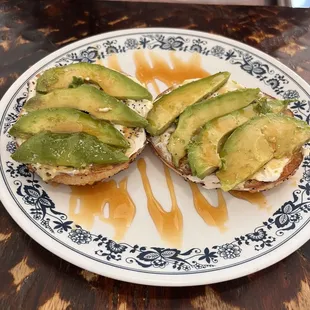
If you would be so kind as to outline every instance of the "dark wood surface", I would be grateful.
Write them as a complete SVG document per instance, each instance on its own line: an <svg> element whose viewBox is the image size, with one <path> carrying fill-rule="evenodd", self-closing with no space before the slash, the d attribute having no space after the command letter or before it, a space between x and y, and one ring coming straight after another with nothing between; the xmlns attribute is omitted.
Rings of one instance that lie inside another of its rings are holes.
<svg viewBox="0 0 310 310"><path fill-rule="evenodd" d="M46 0L10 1L0 0L0 97L8 88L25 70L44 56L69 43L88 36L109 31L137 27L154 27L163 26L202 30L226 36L246 43L266 52L282 61L310 83L310 9L302 9L263 7L212 6L177 4L128 3L122 2ZM90 309L269 309L310 309L310 241L295 253L272 267L252 275L236 280L213 285L188 288L157 288L124 283L99 276L83 270L64 261L44 249L26 235L10 217L2 205L0 205L0 309Z"/></svg>

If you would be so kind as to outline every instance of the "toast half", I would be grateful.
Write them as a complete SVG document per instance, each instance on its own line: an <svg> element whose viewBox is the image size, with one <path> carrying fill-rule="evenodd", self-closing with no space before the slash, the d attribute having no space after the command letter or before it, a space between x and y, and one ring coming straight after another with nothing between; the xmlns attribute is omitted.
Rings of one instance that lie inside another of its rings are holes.
<svg viewBox="0 0 310 310"><path fill-rule="evenodd" d="M130 158L127 162L121 164L109 165L91 165L83 169L78 169L67 167L40 165L33 165L29 164L27 165L29 169L37 174L47 183L56 183L70 185L91 185L99 181L103 181L128 168L129 166L143 150L147 143L146 130L137 128L132 129L119 125L114 125L114 127L120 131L127 139L130 143L130 148L126 151L126 155ZM145 103L144 100L140 101L129 100L126 103L132 110L145 117L150 107L149 103ZM28 82L28 100L36 94L36 90L35 89L38 77L41 75L39 73L37 76ZM16 143L17 147L24 141L16 139ZM129 75L125 74L139 84L140 82ZM22 109L20 116L26 112Z"/></svg>
<svg viewBox="0 0 310 310"><path fill-rule="evenodd" d="M77 170L74 174L70 173L57 173L54 177L48 178L47 183L51 182L56 183L68 185L74 185L78 186L91 185L99 181L103 181L128 168L129 166L137 157L143 150L146 145L145 142L144 146L131 156L129 161L121 164L102 166L92 166L86 169ZM28 164L28 168L32 171L40 175L44 181L43 173L50 173L43 171L40 172L38 168ZM45 177L49 177L48 175Z"/></svg>
<svg viewBox="0 0 310 310"><path fill-rule="evenodd" d="M271 182L267 182L259 181L251 179L244 182L243 186L235 190L239 191L246 191L254 193L263 191L271 189L277 186L295 174L301 163L303 159L303 153L301 149L292 156L290 160L285 166L279 178L275 181ZM176 168L170 160L169 162L164 155L161 149L153 143L150 138L150 144L155 153L167 166L173 170L187 181L198 183L208 189L220 188L220 184L215 175L211 175L208 183L201 179L192 177L190 168L184 161L181 163L179 168ZM210 187L210 183L212 184Z"/></svg>
<svg viewBox="0 0 310 310"><path fill-rule="evenodd" d="M168 150L164 150L160 145L154 142L154 137L149 136L148 138L151 146L157 156L169 167L181 176L187 181L198 183L208 189L220 188L221 187L220 183L215 174L212 174L203 180L192 176L192 173L190 167L187 162L187 156L181 159L179 167L175 167L172 161L171 156L167 156ZM285 166L281 174L277 180L272 182L266 182L250 179L240 185L236 190L241 191L246 191L254 193L263 191L271 189L277 186L290 177L295 174L301 163L303 159L303 152L301 148L294 154ZM170 87L158 96L157 99L173 90L176 87ZM288 109L281 113L293 117L293 113ZM267 97L271 99L276 99L268 94L263 94ZM166 133L170 130L168 129Z"/></svg>

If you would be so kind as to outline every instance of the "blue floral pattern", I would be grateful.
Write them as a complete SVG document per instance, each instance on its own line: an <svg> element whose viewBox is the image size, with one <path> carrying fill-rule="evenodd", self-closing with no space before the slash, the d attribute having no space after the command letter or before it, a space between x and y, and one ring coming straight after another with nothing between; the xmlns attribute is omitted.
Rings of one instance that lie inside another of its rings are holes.
<svg viewBox="0 0 310 310"><path fill-rule="evenodd" d="M71 227L72 221L67 221L67 215L61 212L57 211L54 203L35 177L34 173L30 171L26 165L13 163L7 160L6 164L7 168L6 171L10 176L11 178L15 179L13 183L16 187L16 194L21 197L24 203L29 208L29 212L33 219L41 223L47 229L54 234L56 229L59 234L72 228ZM51 224L50 220L53 220L53 224ZM25 179L25 182L20 181Z"/></svg>
<svg viewBox="0 0 310 310"><path fill-rule="evenodd" d="M69 234L68 236L71 241L80 245L81 244L86 244L90 243L92 239L91 234L87 231L81 228L81 226L77 226L76 229L72 229Z"/></svg>
<svg viewBox="0 0 310 310"><path fill-rule="evenodd" d="M213 47L212 47L210 51L211 53L211 55L221 58L224 56L225 52L225 49L221 46L217 45Z"/></svg>
<svg viewBox="0 0 310 310"><path fill-rule="evenodd" d="M81 247L92 244L95 256L104 261L116 261L131 266L135 265L145 269L171 270L175 272L186 272L194 270L206 270L223 265L223 262L236 260L241 257L246 250L250 248L258 252L271 248L290 230L296 229L310 209L310 157L306 156L302 165L303 175L291 200L286 202L267 220L250 232L235 238L229 242L201 248L193 248L183 251L173 248L150 247L142 245L133 245L122 242L118 243L101 234L97 235L72 222L65 213L57 211L55 204L33 172L26 166L7 160L5 169L6 175L13 180L15 194L23 201L23 207L39 225L49 232L55 235L60 234L65 235L69 242L76 247ZM290 86L290 82L287 77L253 55L233 47L228 49L219 43L213 45L205 39L182 36L148 34L137 37L128 37L122 42L118 40L104 40L99 45L88 46L67 54L55 61L57 67L73 63L86 62L93 63L114 53L124 53L129 50L144 49L155 49L188 52L196 52L209 57L216 57L239 67L246 73L264 83L278 95L280 95L285 99L296 99L291 106L295 116L309 122L310 108L310 100L302 99L299 93ZM6 151L11 154L15 151L16 145L7 132L11 126L16 120L27 97L27 91L24 91L13 103L12 108L5 116L2 131L9 140L6 146Z"/></svg>
<svg viewBox="0 0 310 310"><path fill-rule="evenodd" d="M11 154L12 154L16 151L17 145L16 147L16 142L14 141L9 141L6 146L6 150Z"/></svg>
<svg viewBox="0 0 310 310"><path fill-rule="evenodd" d="M124 53L129 50L146 49L158 49L171 51L194 52L207 56L217 57L234 65L238 65L243 70L268 85L277 95L281 95L285 99L299 99L299 95L296 90L288 89L284 87L290 83L283 74L277 73L267 64L263 63L252 55L236 48L228 49L218 44L211 47L208 46L208 41L200 38L193 38L191 39L180 36L174 36L153 34L148 34L137 38L127 38L122 45L118 40L106 40L101 44L94 46L90 46L77 52L70 53L56 61L56 65L60 66L65 65L70 63L85 62L93 63L97 60L105 58L112 54L117 54ZM15 121L14 118L11 123Z"/></svg>
<svg viewBox="0 0 310 310"><path fill-rule="evenodd" d="M225 259L232 259L237 257L240 256L241 250L241 249L238 245L231 243L227 243L219 247L218 252L220 257L222 257Z"/></svg>
<svg viewBox="0 0 310 310"><path fill-rule="evenodd" d="M139 45L139 44L138 40L130 38L129 38L127 39L126 40L124 44L125 46L128 50L133 50L137 48Z"/></svg>
<svg viewBox="0 0 310 310"><path fill-rule="evenodd" d="M56 65L60 66L72 63L78 63L80 62L93 63L97 61L99 52L98 53L99 47L97 46L90 46L83 50L82 50L78 53L75 52L69 53L64 57L56 61Z"/></svg>
<svg viewBox="0 0 310 310"><path fill-rule="evenodd" d="M25 165L16 164L12 162L7 162L7 171L13 179L17 179L13 182L17 187L16 191L17 195L21 196L26 206L29 206L29 212L33 218L52 233L61 233L66 232L71 242L80 245L88 244L93 242L97 244L98 249L94 251L96 255L110 261L119 261L124 260L129 264L136 264L144 268L156 268L163 269L170 266L175 270L183 271L198 270L214 267L222 260L232 260L240 256L244 246L252 246L253 243L255 251L259 251L267 247L272 247L276 240L276 237L282 236L284 232L295 228L302 218L302 213L306 213L310 211L310 171L309 166L310 160L310 156L307 156L303 165L304 171L303 178L297 190L293 191L293 200L287 202L266 221L252 232L236 238L232 242L203 249L193 248L184 252L173 248L145 247L147 246L132 245L125 243L118 243L102 235L96 235L84 229L79 225L73 225L73 222L68 220L67 215L55 210L55 205L48 195L42 188L34 173L29 171ZM25 182L20 181L22 178ZM268 231L274 232L269 234Z"/></svg>
<svg viewBox="0 0 310 310"><path fill-rule="evenodd" d="M299 93L295 90L288 90L283 93L283 98L286 99L298 99L300 97Z"/></svg>

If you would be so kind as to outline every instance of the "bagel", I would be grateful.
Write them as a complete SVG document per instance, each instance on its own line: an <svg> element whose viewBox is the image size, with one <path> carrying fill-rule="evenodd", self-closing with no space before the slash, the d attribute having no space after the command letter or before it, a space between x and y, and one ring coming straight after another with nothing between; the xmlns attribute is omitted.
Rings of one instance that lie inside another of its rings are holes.
<svg viewBox="0 0 310 310"><path fill-rule="evenodd" d="M148 139L151 147L154 152L162 161L165 164L186 180L192 182L200 184L207 189L212 189L221 188L220 182L215 173L210 174L203 179L193 176L188 160L187 155L180 160L178 168L173 163L172 157L167 147L171 134L174 132L176 125L172 124L165 132L159 136L154 136L148 135ZM300 148L281 166L281 171L276 180L269 181L259 180L252 178L245 181L238 185L233 191L245 191L253 193L259 192L271 189L277 186L295 174L297 170L302 162L304 155L304 149ZM177 88L178 87L173 86L161 93L156 99L157 99ZM293 113L288 108L281 113L288 116L294 117ZM262 92L261 95L270 99L275 99L275 98ZM239 88L243 88L243 85L237 84ZM216 94L212 95L216 97ZM229 84L229 80L227 84Z"/></svg>
<svg viewBox="0 0 310 310"><path fill-rule="evenodd" d="M91 165L81 168L77 168L61 166L57 166L42 164L27 164L28 169L40 176L43 181L47 183L56 183L70 185L91 185L97 182L105 180L128 168L129 166L144 149L148 141L144 128L129 128L122 125L118 125L111 123L119 132L123 134L130 145L124 154L130 159L126 162L112 165ZM146 115L152 106L152 102L144 99L138 101L130 99L131 100L121 100L130 108L136 112L141 116L146 117ZM37 80L43 72L42 72L28 82L28 96L26 102L36 95L36 88ZM24 139L16 138L17 149L26 140ZM23 108L18 118L27 113ZM143 86L139 81L127 75L131 79L135 82ZM98 87L95 83L93 86Z"/></svg>
<svg viewBox="0 0 310 310"><path fill-rule="evenodd" d="M289 161L283 168L283 170L280 176L276 181L270 182L266 182L250 179L245 182L239 187L233 191L247 191L253 193L260 192L271 189L279 185L288 179L295 174L303 160L304 156L303 149L301 149L296 152L292 156ZM183 178L188 181L200 184L207 189L212 189L221 188L220 182L214 174L209 175L211 176L206 177L208 182L205 181L191 175L190 167L186 164L184 158L179 168L175 167L173 163L167 160L161 149L149 138L149 143L152 149L161 161Z"/></svg>
<svg viewBox="0 0 310 310"><path fill-rule="evenodd" d="M76 169L72 175L72 171L64 172L60 168L58 172L54 170L54 167L42 166L27 165L30 171L37 173L40 177L48 183L54 183L77 186L92 185L97 182L102 181L108 179L118 173L129 168L130 163L134 161L138 155L142 152L146 144L142 148L133 154L128 162L120 164L112 165L101 166L97 165L91 166L86 169Z"/></svg>

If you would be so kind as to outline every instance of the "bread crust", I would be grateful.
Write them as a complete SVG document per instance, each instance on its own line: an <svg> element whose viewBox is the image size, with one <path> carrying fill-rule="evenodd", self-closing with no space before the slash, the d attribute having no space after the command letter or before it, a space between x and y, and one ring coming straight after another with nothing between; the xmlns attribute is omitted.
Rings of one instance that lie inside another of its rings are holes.
<svg viewBox="0 0 310 310"><path fill-rule="evenodd" d="M112 165L104 166L93 166L85 173L79 173L72 175L65 173L59 173L54 177L45 182L47 183L54 183L79 186L90 185L100 181L103 181L128 168L131 162L133 162L136 158L143 150L146 146L147 142L146 142L143 147L131 156L129 161L121 164ZM31 171L36 172L36 169L32 165L28 165L28 167Z"/></svg>
<svg viewBox="0 0 310 310"><path fill-rule="evenodd" d="M271 189L277 186L295 174L301 163L303 159L302 149L301 149L294 153L289 162L285 166L281 175L277 181L271 182L265 182L254 180L247 180L244 184L244 189L243 191L247 191L253 193L259 192ZM155 153L167 166L173 170L187 181L192 181L188 179L191 175L191 171L189 166L184 163L184 158L180 163L180 167L178 168L175 167L172 162L168 162L165 157L161 150L152 142L152 139L149 139L150 144ZM283 112L283 114L293 117L293 113L288 109ZM202 179L201 182L196 182L200 184L205 185ZM243 190L233 190L236 191L241 191Z"/></svg>
<svg viewBox="0 0 310 310"><path fill-rule="evenodd" d="M301 149L294 154L284 168L282 173L278 180L271 182L265 182L254 180L247 180L244 184L244 191L255 193L271 189L277 186L286 180L291 176L295 174L301 163L303 159L303 154ZM191 175L191 170L188 164L186 164L186 158L181 159L180 163L180 167L176 168L173 163L166 160L165 157L160 148L157 147L152 141L152 139L149 139L150 144L155 153L167 166L173 170L187 181L193 181L188 178L193 175ZM158 95L157 99L163 95L168 93L176 87L170 87L160 94ZM282 113L288 116L294 117L294 116L291 110L288 109L282 112ZM265 96L271 99L275 99L274 97L264 93ZM200 184L205 185L202 179L199 183ZM234 190L237 191L242 191L240 190Z"/></svg>
<svg viewBox="0 0 310 310"><path fill-rule="evenodd" d="M294 153L289 162L285 166L281 175L277 181L271 182L265 182L254 180L247 180L244 184L244 190L233 190L236 191L247 191L253 193L259 192L271 189L279 185L290 177L294 175L299 167L303 159L303 153L301 149ZM172 163L167 161L164 157L162 151L152 143L150 138L150 144L155 153L167 166L173 170L187 181L194 182L188 178L191 176L189 169L181 165L181 169L176 168ZM202 185L205 185L202 179L201 182L196 182Z"/></svg>
<svg viewBox="0 0 310 310"><path fill-rule="evenodd" d="M271 189L279 185L295 174L303 160L303 153L301 149L298 152L294 153L294 154L284 168L281 175L280 175L279 179L273 182L265 182L254 180L249 180L245 182L244 187L250 190L247 191L254 193L259 192Z"/></svg>
<svg viewBox="0 0 310 310"><path fill-rule="evenodd" d="M54 177L48 180L45 180L46 183L55 183L59 184L79 186L92 185L97 182L103 181L128 168L130 164L135 160L137 156L139 156L146 146L148 142L147 138L142 148L140 149L129 158L129 161L121 164L110 165L106 166L91 166L87 173L79 173L72 175L68 173L59 173ZM27 166L30 171L36 173L37 169L33 165L29 164ZM18 143L16 143L16 146L19 147Z"/></svg>
<svg viewBox="0 0 310 310"><path fill-rule="evenodd" d="M79 186L90 185L100 181L103 181L128 168L130 164L135 160L144 149L148 142L147 138L142 148L137 151L137 152L130 156L129 161L124 163L120 164L101 166L99 165L95 166L91 166L87 172L83 173L79 173L72 175L68 173L62 173L62 172L58 174L54 177L44 182L47 183L54 183ZM26 165L30 171L36 173L36 168L30 164ZM120 71L123 74L130 77L130 75ZM17 120L23 115L20 113ZM35 76L38 77L43 73L40 73ZM16 146L19 146L16 141ZM29 88L29 81L28 83L28 90Z"/></svg>

